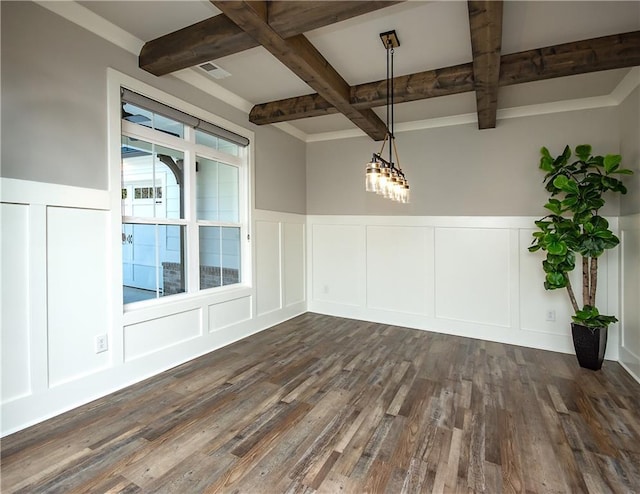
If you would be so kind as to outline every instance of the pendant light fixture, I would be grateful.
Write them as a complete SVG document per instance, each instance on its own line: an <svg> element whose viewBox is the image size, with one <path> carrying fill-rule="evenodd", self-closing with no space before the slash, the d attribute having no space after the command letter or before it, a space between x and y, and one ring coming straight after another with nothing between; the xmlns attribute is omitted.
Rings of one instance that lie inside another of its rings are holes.
<svg viewBox="0 0 640 494"><path fill-rule="evenodd" d="M394 48L401 46L394 30L379 34L385 48L387 56L386 95L386 102L387 132L385 136L379 153L374 153L370 162L366 165L365 188L367 192L374 192L396 202L409 203L409 184L401 168L395 142L394 125L393 56L394 58ZM388 145L388 159L383 158L383 153L386 145Z"/></svg>

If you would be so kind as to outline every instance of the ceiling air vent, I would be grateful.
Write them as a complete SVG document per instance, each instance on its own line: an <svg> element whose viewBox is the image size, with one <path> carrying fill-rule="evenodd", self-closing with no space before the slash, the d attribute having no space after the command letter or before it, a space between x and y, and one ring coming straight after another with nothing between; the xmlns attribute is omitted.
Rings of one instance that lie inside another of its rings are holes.
<svg viewBox="0 0 640 494"><path fill-rule="evenodd" d="M222 79L230 76L231 74L223 69L212 62L206 62L197 66L210 76L216 79Z"/></svg>

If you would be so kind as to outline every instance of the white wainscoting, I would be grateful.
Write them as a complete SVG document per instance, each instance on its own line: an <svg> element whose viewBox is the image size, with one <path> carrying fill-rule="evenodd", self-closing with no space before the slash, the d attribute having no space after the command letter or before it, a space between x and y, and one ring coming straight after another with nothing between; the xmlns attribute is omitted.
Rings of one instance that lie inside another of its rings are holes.
<svg viewBox="0 0 640 494"><path fill-rule="evenodd" d="M306 306L306 273L305 269L306 229L305 225L306 217L301 215L260 210L254 212L254 238L258 246L255 258L256 264L255 268L257 289L261 296L256 305L257 316L269 318L271 313L283 311L295 310L302 305Z"/></svg>
<svg viewBox="0 0 640 494"><path fill-rule="evenodd" d="M301 303L305 303L306 298L305 273L305 223L302 222L303 217L294 217L289 221L284 221L282 228L282 247L281 251L283 280L282 278L284 297L284 307L290 307Z"/></svg>
<svg viewBox="0 0 640 494"><path fill-rule="evenodd" d="M164 316L130 325L124 327L124 358L125 362L131 361L166 348L170 348L182 342L194 339L202 335L202 318L200 307L194 309Z"/></svg>
<svg viewBox="0 0 640 494"><path fill-rule="evenodd" d="M372 309L397 311L425 316L434 314L433 304L424 303L428 300L434 300L433 291L434 269L433 262L433 228L424 227L388 226L369 225L366 229L366 244L367 248L366 263L366 299L367 307ZM411 268L407 269L404 259L412 259ZM379 268L389 264L396 269Z"/></svg>
<svg viewBox="0 0 640 494"><path fill-rule="evenodd" d="M220 330L251 319L252 315L251 298L247 296L233 299L222 302L209 305L209 331L212 332Z"/></svg>
<svg viewBox="0 0 640 494"><path fill-rule="evenodd" d="M48 206L47 211L47 264L47 317L49 384L55 386L107 367L110 359L110 352L95 354L95 338L99 335L110 335L109 270L109 242L108 238L109 218L108 212L99 210Z"/></svg>
<svg viewBox="0 0 640 494"><path fill-rule="evenodd" d="M528 253L534 217L423 217L325 216L307 216L309 311L550 350L574 353L570 334L571 310L566 291L545 291L543 287L542 253ZM601 261L598 303L608 314L619 314L617 253L607 253ZM618 327L614 325L610 327L607 359L618 360ZM555 312L555 321L546 320L548 311ZM615 231L618 222L615 218L610 221ZM575 283L579 282L579 274L574 272Z"/></svg>
<svg viewBox="0 0 640 494"><path fill-rule="evenodd" d="M640 383L640 213L620 218L621 258L621 285L622 289L621 304L621 313L620 362Z"/></svg>
<svg viewBox="0 0 640 494"><path fill-rule="evenodd" d="M2 250L2 386L1 435L6 435L83 404L279 323L306 311L305 253L306 245L305 215L254 210L252 227L253 279L247 283L191 294L181 294L123 310L121 298L119 209L112 211L110 193L103 191L1 178ZM108 337L108 352L95 353L95 337L104 334Z"/></svg>
<svg viewBox="0 0 640 494"><path fill-rule="evenodd" d="M264 294L257 302L257 314L263 315L282 308L282 280L280 276L281 266L281 224L277 221L270 221L261 219L255 221L254 238L260 246L256 253L256 281L257 289Z"/></svg>
<svg viewBox="0 0 640 494"><path fill-rule="evenodd" d="M434 251L435 271L435 318L462 321L502 327L510 327L510 295L513 290L510 277L512 261L510 253L514 251L510 244L509 230L493 228L448 228L435 228L435 247Z"/></svg>
<svg viewBox="0 0 640 494"><path fill-rule="evenodd" d="M28 206L23 204L0 204L2 261L0 278L2 303L1 307L1 367L2 403L28 395L31 391L30 372L30 338L28 292L29 288L29 231L30 227Z"/></svg>

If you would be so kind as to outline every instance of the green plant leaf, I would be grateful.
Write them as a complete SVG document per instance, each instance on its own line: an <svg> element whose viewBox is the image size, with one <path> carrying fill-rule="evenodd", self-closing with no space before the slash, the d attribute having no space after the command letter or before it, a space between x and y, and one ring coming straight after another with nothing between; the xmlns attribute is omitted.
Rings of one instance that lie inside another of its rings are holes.
<svg viewBox="0 0 640 494"><path fill-rule="evenodd" d="M606 229L609 227L609 223L604 217L598 216L593 216L589 221L595 228L600 229Z"/></svg>
<svg viewBox="0 0 640 494"><path fill-rule="evenodd" d="M566 285L566 279L563 273L554 272L546 274L546 280L549 286L554 288L550 289L564 288Z"/></svg>
<svg viewBox="0 0 640 494"><path fill-rule="evenodd" d="M580 160L585 161L588 159L591 154L592 149L591 145L585 144L581 145L576 146L575 151L576 154Z"/></svg>
<svg viewBox="0 0 640 494"><path fill-rule="evenodd" d="M589 257L599 257L604 252L605 248L604 243L602 240L595 237L588 236L583 239L578 248L578 250L582 256Z"/></svg>
<svg viewBox="0 0 640 494"><path fill-rule="evenodd" d="M546 247L547 252L553 255L565 255L568 249L566 243L562 241L553 241L551 242L547 242Z"/></svg>
<svg viewBox="0 0 640 494"><path fill-rule="evenodd" d="M610 324L618 321L616 317L599 314L598 308L587 305L585 305L582 310L578 310L572 318L574 322L591 328L598 327L606 328Z"/></svg>
<svg viewBox="0 0 640 494"><path fill-rule="evenodd" d="M564 175L559 175L553 179L553 186L559 189L563 190L563 189L569 181L569 179Z"/></svg>
<svg viewBox="0 0 640 494"><path fill-rule="evenodd" d="M578 196L574 194L568 194L565 198L561 203L564 208L566 208L570 209L577 205L579 200Z"/></svg>
<svg viewBox="0 0 640 494"><path fill-rule="evenodd" d="M565 192L572 193L577 193L579 189L577 183L564 175L558 175L553 181L553 186Z"/></svg>
<svg viewBox="0 0 640 494"><path fill-rule="evenodd" d="M555 199L550 199L549 201L544 207L549 210L555 214L560 215L562 212L562 206L561 208L562 203L559 200Z"/></svg>
<svg viewBox="0 0 640 494"><path fill-rule="evenodd" d="M550 157L546 156L542 156L540 160L540 169L547 172L552 172L554 168L553 167L553 159Z"/></svg>
<svg viewBox="0 0 640 494"><path fill-rule="evenodd" d="M613 172L614 173L626 175L632 175L634 172L632 170L628 169L618 169Z"/></svg>
<svg viewBox="0 0 640 494"><path fill-rule="evenodd" d="M612 239L614 236L612 232L608 230L598 230L594 232L595 236L601 239Z"/></svg>
<svg viewBox="0 0 640 494"><path fill-rule="evenodd" d="M606 173L608 174L614 171L618 167L621 162L621 155L617 155L607 154L604 158L603 163Z"/></svg>

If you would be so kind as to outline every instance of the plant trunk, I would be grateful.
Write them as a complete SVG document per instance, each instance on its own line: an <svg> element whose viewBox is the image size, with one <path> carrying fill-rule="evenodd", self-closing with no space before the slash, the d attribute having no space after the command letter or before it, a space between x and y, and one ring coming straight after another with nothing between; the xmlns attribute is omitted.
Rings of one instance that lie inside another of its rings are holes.
<svg viewBox="0 0 640 494"><path fill-rule="evenodd" d="M582 270L583 282L582 299L583 305L590 305L590 300L589 265L589 261L588 257L584 256L582 258Z"/></svg>
<svg viewBox="0 0 640 494"><path fill-rule="evenodd" d="M579 309L575 296L570 280L569 280L567 276L567 286L566 286L572 306L574 310L576 313Z"/></svg>
<svg viewBox="0 0 640 494"><path fill-rule="evenodd" d="M590 292L589 305L595 307L596 300L597 280L598 260L596 257L592 257L590 265Z"/></svg>

